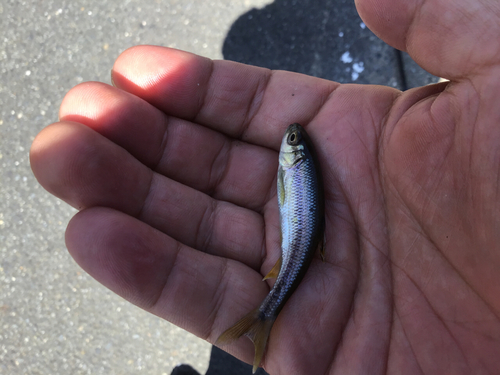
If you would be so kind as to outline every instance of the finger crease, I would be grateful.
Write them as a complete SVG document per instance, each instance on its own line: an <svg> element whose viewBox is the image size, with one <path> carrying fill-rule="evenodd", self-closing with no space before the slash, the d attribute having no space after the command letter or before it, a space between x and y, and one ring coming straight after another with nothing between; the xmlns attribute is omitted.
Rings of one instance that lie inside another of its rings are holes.
<svg viewBox="0 0 500 375"><path fill-rule="evenodd" d="M222 145L218 152L216 157L213 160L210 167L208 182L209 180L208 194L212 197L216 192L218 187L224 179L228 173L229 166L229 162L231 157L232 145L232 141L226 140ZM220 170L220 166L219 168L215 167L219 164L219 160L223 160L223 166L221 171L217 172L216 168Z"/></svg>
<svg viewBox="0 0 500 375"><path fill-rule="evenodd" d="M258 113L262 105L265 92L268 86L270 81L274 74L274 71L270 70L268 74L266 74L265 79L261 79L256 86L251 98L250 103L247 108L238 137L240 139L244 139L245 135L257 113Z"/></svg>
<svg viewBox="0 0 500 375"><path fill-rule="evenodd" d="M325 105L327 103L331 100L336 91L340 86L341 85L337 85L331 89L328 89L325 93L320 95L319 105L313 113L308 122L311 122L321 111Z"/></svg>
<svg viewBox="0 0 500 375"><path fill-rule="evenodd" d="M207 73L207 78L203 86L200 82L200 87L205 87L204 93L203 94L200 99L197 110L196 110L194 115L192 119L190 120L196 123L202 123L198 121L198 117L203 108L205 107L207 99L208 93L208 88L210 85L214 71L214 61L210 60L210 71L208 75Z"/></svg>
<svg viewBox="0 0 500 375"><path fill-rule="evenodd" d="M149 304L148 309L152 310L155 309L164 293L168 289L167 287L170 277L172 273L172 270L176 268L179 255L183 246L182 242L176 241L176 247L174 253L174 258L172 262L169 262L170 266L169 270L165 272L166 277L165 278L162 286L158 289L159 291L155 297L151 301Z"/></svg>
<svg viewBox="0 0 500 375"><path fill-rule="evenodd" d="M224 300L223 296L227 295L228 282L223 281L231 279L225 275L228 273L229 265L229 261L226 257L224 260L223 266L219 274L219 279L217 282L218 287L216 289L213 296L212 301L214 301L212 312L208 315L207 320L208 324L207 331L205 335L205 340L213 336L215 324L218 319L217 318L219 314L218 313L221 309Z"/></svg>
<svg viewBox="0 0 500 375"><path fill-rule="evenodd" d="M153 183L155 172L151 170L151 177L149 181L147 186L148 186L144 199L142 200L142 204L139 208L135 216L137 219L141 219L142 216L144 211L146 211L147 202L149 201L151 196L153 195L152 190L153 192Z"/></svg>
<svg viewBox="0 0 500 375"><path fill-rule="evenodd" d="M199 250L205 252L209 253L210 251L212 239L213 230L216 217L217 205L218 207L217 201L210 198L210 200L202 216L197 228L196 235L196 244L201 242L197 239L202 239L201 243L198 247Z"/></svg>
<svg viewBox="0 0 500 375"><path fill-rule="evenodd" d="M165 154L167 148L168 130L167 131L170 118L166 113L163 117L164 119L163 124L164 122L164 130L162 140L160 144L160 148L157 156L155 159L156 161L151 165L151 169L156 170L161 162Z"/></svg>

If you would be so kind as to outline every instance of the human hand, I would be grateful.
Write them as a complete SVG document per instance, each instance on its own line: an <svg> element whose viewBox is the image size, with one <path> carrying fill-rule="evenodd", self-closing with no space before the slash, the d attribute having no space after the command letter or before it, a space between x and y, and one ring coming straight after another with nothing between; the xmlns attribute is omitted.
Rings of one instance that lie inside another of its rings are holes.
<svg viewBox="0 0 500 375"><path fill-rule="evenodd" d="M31 160L35 176L48 191L81 210L70 222L66 235L68 250L83 269L106 286L133 303L213 343L219 334L260 303L270 288L262 279L279 256L279 236L275 181L280 140L286 127L293 122L304 124L316 146L325 182L326 226L326 262L315 259L302 282L281 313L272 330L263 365L270 374L379 373L494 373L500 368L499 229L500 128L498 104L500 12L496 1L425 1L359 0L357 6L366 24L385 41L408 52L424 69L452 81L402 92L386 87L345 85L287 72L274 72L225 61L216 62L179 51L151 46L134 47L120 55L113 68L114 87L94 82L78 85L67 94L60 108L60 121L43 130L32 145ZM225 349L249 363L253 358L253 345L243 338Z"/></svg>

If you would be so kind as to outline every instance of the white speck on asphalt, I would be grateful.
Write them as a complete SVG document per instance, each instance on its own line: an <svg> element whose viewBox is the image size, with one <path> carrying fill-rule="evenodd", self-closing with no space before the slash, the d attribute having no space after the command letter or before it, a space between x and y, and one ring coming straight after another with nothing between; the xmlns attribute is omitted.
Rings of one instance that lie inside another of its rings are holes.
<svg viewBox="0 0 500 375"><path fill-rule="evenodd" d="M341 61L344 63L350 63L354 60L353 59L348 51L344 53L343 53L341 57Z"/></svg>
<svg viewBox="0 0 500 375"><path fill-rule="evenodd" d="M355 81L359 78L359 74L363 72L364 70L364 63L362 62L356 62L358 63L354 63L352 66L353 71L351 75L352 76L352 80Z"/></svg>

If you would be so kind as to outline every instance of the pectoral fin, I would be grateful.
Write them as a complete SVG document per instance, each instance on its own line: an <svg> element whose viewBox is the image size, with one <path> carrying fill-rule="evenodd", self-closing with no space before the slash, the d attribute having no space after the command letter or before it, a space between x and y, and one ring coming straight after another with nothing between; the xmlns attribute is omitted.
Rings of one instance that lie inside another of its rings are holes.
<svg viewBox="0 0 500 375"><path fill-rule="evenodd" d="M282 261L282 256L280 256L280 257L277 261L273 267L269 272L262 280L263 281L268 279L275 278L277 277L281 269Z"/></svg>
<svg viewBox="0 0 500 375"><path fill-rule="evenodd" d="M284 172L281 166L278 168L277 183L277 192L279 208L284 206L285 197L284 176Z"/></svg>

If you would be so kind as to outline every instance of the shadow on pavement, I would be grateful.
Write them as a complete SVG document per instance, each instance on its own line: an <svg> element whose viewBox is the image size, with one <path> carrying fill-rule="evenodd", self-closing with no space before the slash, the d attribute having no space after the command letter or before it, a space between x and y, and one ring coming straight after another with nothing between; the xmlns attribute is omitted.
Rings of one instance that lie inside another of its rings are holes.
<svg viewBox="0 0 500 375"><path fill-rule="evenodd" d="M248 375L252 374L252 366L241 361L229 354L218 348L213 345L210 360L209 367L205 375ZM174 368L171 375L199 375L201 374L189 365L183 364ZM256 371L256 375L268 375L261 367Z"/></svg>
<svg viewBox="0 0 500 375"><path fill-rule="evenodd" d="M437 78L423 70L406 55L389 46L373 34L364 24L358 15L353 0L277 0L261 9L253 9L239 17L230 29L223 46L223 55L225 59L268 68L293 71L344 83L380 84L403 89L436 82ZM412 77L406 77L409 72Z"/></svg>

